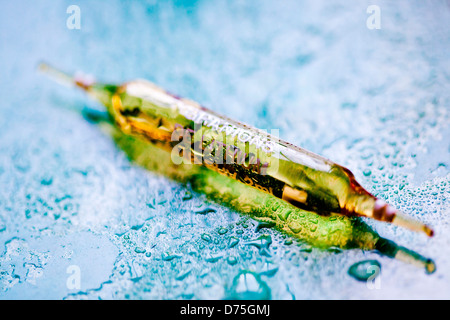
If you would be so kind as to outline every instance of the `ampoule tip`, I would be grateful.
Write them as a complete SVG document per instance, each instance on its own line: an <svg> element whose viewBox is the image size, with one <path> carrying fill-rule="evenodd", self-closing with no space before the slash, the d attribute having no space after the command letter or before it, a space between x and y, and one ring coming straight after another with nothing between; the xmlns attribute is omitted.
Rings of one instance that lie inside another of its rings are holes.
<svg viewBox="0 0 450 320"><path fill-rule="evenodd" d="M40 62L38 65L38 70L49 76L54 80L64 85L71 86L76 86L81 88L85 90L89 89L95 82L94 78L92 76L80 74L76 74L73 76L71 76L62 71L55 68L44 62Z"/></svg>
<svg viewBox="0 0 450 320"><path fill-rule="evenodd" d="M374 206L373 212L373 216L376 220L385 221L389 222L395 225L403 227L413 231L425 233L427 236L432 237L434 234L434 230L427 225L421 222L411 218L402 212L394 208L383 201L379 199L377 199Z"/></svg>
<svg viewBox="0 0 450 320"><path fill-rule="evenodd" d="M435 272L436 270L436 266L433 260L429 258L426 258L413 251L410 250L403 247L398 247L398 250L396 254L395 253L395 258L416 266L424 269L427 274L431 274Z"/></svg>
<svg viewBox="0 0 450 320"><path fill-rule="evenodd" d="M413 231L425 233L428 237L430 237L434 236L434 231L432 228L425 224L419 221L413 219L403 213L399 211L397 211L393 219L392 223L399 226L407 228Z"/></svg>
<svg viewBox="0 0 450 320"><path fill-rule="evenodd" d="M380 238L376 243L376 250L381 254L404 262L415 266L419 268L423 268L427 274L433 274L436 270L436 266L433 260L429 258L423 256L418 253L404 247L398 245L392 241L384 238Z"/></svg>

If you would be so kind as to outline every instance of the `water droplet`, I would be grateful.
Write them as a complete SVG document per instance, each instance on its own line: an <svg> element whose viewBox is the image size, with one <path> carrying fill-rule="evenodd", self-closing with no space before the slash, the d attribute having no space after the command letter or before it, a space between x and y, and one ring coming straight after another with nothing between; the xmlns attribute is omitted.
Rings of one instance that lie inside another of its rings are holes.
<svg viewBox="0 0 450 320"><path fill-rule="evenodd" d="M302 229L301 224L299 222L295 221L291 221L288 226L291 230L291 231L295 233L299 233Z"/></svg>
<svg viewBox="0 0 450 320"><path fill-rule="evenodd" d="M237 258L234 256L229 256L227 259L227 261L229 265L233 265L237 264Z"/></svg>
<svg viewBox="0 0 450 320"><path fill-rule="evenodd" d="M45 177L41 179L41 183L42 185L47 186L51 185L53 181L53 177L49 176L50 177Z"/></svg>
<svg viewBox="0 0 450 320"><path fill-rule="evenodd" d="M252 240L246 243L246 245L250 245L256 247L261 255L270 256L269 249L270 244L271 246L272 240L272 239L270 235L263 235L254 240Z"/></svg>
<svg viewBox="0 0 450 320"><path fill-rule="evenodd" d="M260 275L262 275L270 277L274 276L277 272L279 268L277 267L270 269L260 272Z"/></svg>
<svg viewBox="0 0 450 320"><path fill-rule="evenodd" d="M260 276L250 271L245 270L239 273L234 279L231 287L227 294L227 299L238 300L269 300L271 297L271 293L270 289L266 283L261 280Z"/></svg>
<svg viewBox="0 0 450 320"><path fill-rule="evenodd" d="M188 270L183 270L179 272L179 273L176 277L175 279L181 281L183 280L191 273L192 269L190 268L186 269Z"/></svg>
<svg viewBox="0 0 450 320"><path fill-rule="evenodd" d="M292 211L288 209L286 210L284 210L278 214L278 216L281 220L286 221L291 213Z"/></svg>
<svg viewBox="0 0 450 320"><path fill-rule="evenodd" d="M275 211L280 207L280 203L279 202L275 202L272 206L272 210Z"/></svg>
<svg viewBox="0 0 450 320"><path fill-rule="evenodd" d="M192 199L193 197L192 193L188 191L186 191L186 192L182 198L183 201L186 201Z"/></svg>
<svg viewBox="0 0 450 320"><path fill-rule="evenodd" d="M221 227L218 231L219 234L222 235L226 234L228 231L228 229L223 227Z"/></svg>
<svg viewBox="0 0 450 320"><path fill-rule="evenodd" d="M208 208L198 211L195 212L196 214L205 215L209 213L213 213L217 211L216 210L211 208Z"/></svg>
<svg viewBox="0 0 450 320"><path fill-rule="evenodd" d="M301 252L305 252L310 253L312 252L312 246L307 244L304 244L300 250Z"/></svg>
<svg viewBox="0 0 450 320"><path fill-rule="evenodd" d="M134 251L137 253L145 253L146 251L147 250L141 247L136 247Z"/></svg>
<svg viewBox="0 0 450 320"><path fill-rule="evenodd" d="M212 239L210 235L206 233L205 233L201 235L201 238L205 241L210 243L211 241L212 243Z"/></svg>
<svg viewBox="0 0 450 320"><path fill-rule="evenodd" d="M228 241L228 248L232 248L236 246L239 242L239 239L235 237L230 237Z"/></svg>
<svg viewBox="0 0 450 320"><path fill-rule="evenodd" d="M381 264L376 260L364 260L366 261L361 261L354 264L349 268L348 273L351 276L357 280L362 281L366 281L370 278L374 279L376 277L380 274L381 268Z"/></svg>
<svg viewBox="0 0 450 320"><path fill-rule="evenodd" d="M144 225L145 224L139 224L141 225L136 225L131 227L132 230L137 230L141 229Z"/></svg>
<svg viewBox="0 0 450 320"><path fill-rule="evenodd" d="M162 260L166 261L170 261L174 259L182 257L180 256L182 255L167 253L169 252L166 252L162 254Z"/></svg>
<svg viewBox="0 0 450 320"><path fill-rule="evenodd" d="M341 248L335 247L334 246L329 248L326 250L333 253L342 253L343 251Z"/></svg>
<svg viewBox="0 0 450 320"><path fill-rule="evenodd" d="M214 263L218 261L222 258L222 255L210 255L205 258L205 261L210 263Z"/></svg>
<svg viewBox="0 0 450 320"><path fill-rule="evenodd" d="M271 228L275 226L276 224L274 222L264 221L259 221L258 225L257 226L255 231L258 232L262 229L265 228Z"/></svg>

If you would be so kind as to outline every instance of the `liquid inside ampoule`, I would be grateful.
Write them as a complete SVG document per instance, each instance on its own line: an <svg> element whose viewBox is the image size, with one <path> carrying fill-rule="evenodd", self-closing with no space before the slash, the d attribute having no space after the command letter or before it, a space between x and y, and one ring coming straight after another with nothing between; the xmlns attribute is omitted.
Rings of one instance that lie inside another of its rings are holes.
<svg viewBox="0 0 450 320"><path fill-rule="evenodd" d="M202 165L241 182L275 196L303 209L314 211L320 214L336 213L362 216L388 222L430 235L434 232L427 226L406 216L375 197L361 187L349 170L322 157L277 138L277 136L230 119L205 108L192 101L174 96L153 84L143 80L135 80L120 86L84 83L80 81L74 81L77 86L82 88L105 105L112 119L124 133L140 137L170 151L173 163L190 163L194 165ZM67 76L62 77L67 80Z"/></svg>

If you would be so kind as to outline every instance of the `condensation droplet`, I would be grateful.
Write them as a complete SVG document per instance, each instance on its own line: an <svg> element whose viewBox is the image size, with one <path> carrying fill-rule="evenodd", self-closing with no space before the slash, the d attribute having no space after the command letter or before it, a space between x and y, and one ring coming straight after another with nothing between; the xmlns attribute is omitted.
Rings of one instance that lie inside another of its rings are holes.
<svg viewBox="0 0 450 320"><path fill-rule="evenodd" d="M229 256L227 259L227 261L229 265L233 265L237 264L237 258L234 256Z"/></svg>
<svg viewBox="0 0 450 320"><path fill-rule="evenodd" d="M134 251L137 253L145 253L146 251L147 250L141 247L136 247Z"/></svg>
<svg viewBox="0 0 450 320"><path fill-rule="evenodd" d="M239 239L235 237L230 237L228 241L228 248L232 248L236 246L239 242Z"/></svg>
<svg viewBox="0 0 450 320"><path fill-rule="evenodd" d="M362 281L366 281L370 278L374 279L374 278L378 276L381 270L381 264L376 260L366 260L355 263L351 266L348 271L348 274L357 280Z"/></svg>
<svg viewBox="0 0 450 320"><path fill-rule="evenodd" d="M226 234L228 231L228 229L223 227L221 227L218 231L219 234L222 235Z"/></svg>
<svg viewBox="0 0 450 320"><path fill-rule="evenodd" d="M234 300L269 300L271 297L271 293L270 289L266 283L262 281L259 275L254 273L250 271L244 270L237 275L233 280L232 285L230 289L227 293L227 298Z"/></svg>
<svg viewBox="0 0 450 320"><path fill-rule="evenodd" d="M201 238L205 241L210 243L211 241L212 243L212 239L210 235L206 233L205 233L201 235Z"/></svg>

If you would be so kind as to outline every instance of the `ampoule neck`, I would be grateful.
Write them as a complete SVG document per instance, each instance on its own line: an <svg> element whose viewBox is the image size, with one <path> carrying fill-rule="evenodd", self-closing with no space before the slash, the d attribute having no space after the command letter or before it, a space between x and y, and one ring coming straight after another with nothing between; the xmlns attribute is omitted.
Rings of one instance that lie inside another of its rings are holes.
<svg viewBox="0 0 450 320"><path fill-rule="evenodd" d="M112 97L118 92L120 87L119 85L109 84L95 83L84 89L87 93L87 94L107 107L111 106Z"/></svg>

